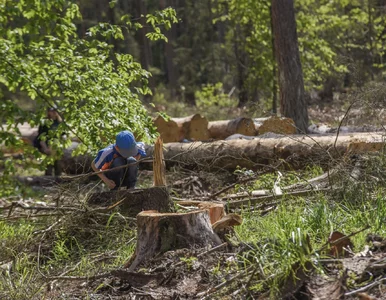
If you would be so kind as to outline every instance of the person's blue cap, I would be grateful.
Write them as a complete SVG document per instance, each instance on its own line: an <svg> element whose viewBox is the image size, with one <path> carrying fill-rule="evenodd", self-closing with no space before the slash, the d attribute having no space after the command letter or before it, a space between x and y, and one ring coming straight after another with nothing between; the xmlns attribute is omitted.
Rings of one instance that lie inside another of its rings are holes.
<svg viewBox="0 0 386 300"><path fill-rule="evenodd" d="M123 131L119 133L118 133L116 137L116 144L114 145L118 146L118 150L121 155L126 158L130 157L135 156L138 154L138 150L136 142L133 134L129 131Z"/></svg>

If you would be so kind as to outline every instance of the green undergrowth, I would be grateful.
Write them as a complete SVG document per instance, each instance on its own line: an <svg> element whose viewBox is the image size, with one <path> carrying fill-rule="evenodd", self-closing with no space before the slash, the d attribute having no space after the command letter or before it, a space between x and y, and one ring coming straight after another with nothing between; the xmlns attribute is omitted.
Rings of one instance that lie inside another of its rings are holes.
<svg viewBox="0 0 386 300"><path fill-rule="evenodd" d="M386 197L384 188L379 188L370 194L357 195L358 199L351 201L347 198L333 199L322 194L316 194L312 199L299 197L284 197L275 210L265 215L253 212L247 209L241 213L243 217L243 224L235 228L239 240L246 244L246 251L242 253L241 258L245 268L252 266L256 267L260 265L263 274L251 285L251 289L256 292L269 291L272 299L276 299L288 278L296 278L294 266L300 265L307 270L307 263L312 263L318 271L323 272L317 264L317 260L328 256L328 248L325 247L331 232L338 231L346 235L359 231L369 226L367 230L359 233L350 238L354 246L353 252L359 252L363 250L366 243L366 234L375 233L386 238Z"/></svg>
<svg viewBox="0 0 386 300"><path fill-rule="evenodd" d="M366 236L370 233L386 237L386 188L385 177L386 163L385 156L363 157L354 161L361 171L359 177L355 178L355 169L352 162L336 167L337 172L331 179L331 191L315 192L306 196L298 197L287 195L284 187L305 182L322 174L325 170L315 166L301 171L278 171L259 176L249 170L239 170L242 176L256 176L249 184L236 186L233 192L263 189L271 190L275 183L282 188L284 195L263 209L256 209L252 204L236 212L242 215L243 222L240 226L236 226L231 240L238 240L241 248L236 264L229 264L229 269L220 262L208 271L220 279L236 271L251 269L257 270L248 282L248 289L254 294L269 293L272 299L280 299L280 293L288 280L295 280L298 269L315 269L319 272L324 272L318 263L319 258L329 257L326 245L331 232L338 231L346 235L357 232L369 226L369 228L350 237L354 252L362 251L366 243ZM91 276L122 266L134 252L136 237L136 227L133 221L120 215L117 210L101 213L93 213L88 210L80 210L64 215L34 218L4 219L4 214L0 220L0 299L40 299L47 292L47 277L56 276ZM193 259L184 259L188 267L193 264ZM218 294L227 293L226 288Z"/></svg>
<svg viewBox="0 0 386 300"><path fill-rule="evenodd" d="M53 217L44 217L33 219L24 219L9 221L0 220L0 239L1 243L0 260L0 299L40 299L47 289L48 283L46 277L59 276L90 276L122 266L133 254L135 246L135 227L132 221L128 221L116 212L104 215L93 215L81 212L65 216Z"/></svg>

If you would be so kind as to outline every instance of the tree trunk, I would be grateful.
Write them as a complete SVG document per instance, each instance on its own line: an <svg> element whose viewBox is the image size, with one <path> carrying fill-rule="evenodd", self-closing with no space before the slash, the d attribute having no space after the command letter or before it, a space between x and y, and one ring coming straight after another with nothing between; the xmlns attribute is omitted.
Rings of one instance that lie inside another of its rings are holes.
<svg viewBox="0 0 386 300"><path fill-rule="evenodd" d="M311 164L316 164L324 166L332 162L332 160L348 154L372 152L382 150L384 146L382 133L361 133L359 134L339 134L338 139L336 134L324 135L325 136L315 135L306 136L300 135L286 136L274 134L267 134L271 137L256 137L251 140L239 139L240 140L219 141L208 143L199 142L191 143L170 143L165 145L164 154L167 166L171 166L178 163L186 167L202 169L213 171L216 170L234 170L238 167L255 170L280 159L285 160L287 164L295 168L301 168ZM147 151L149 156L153 155L150 147Z"/></svg>
<svg viewBox="0 0 386 300"><path fill-rule="evenodd" d="M214 121L208 123L208 128L211 138L216 139L224 139L234 134L240 134L248 136L253 136L257 135L257 133L253 120L249 118L238 118L232 120Z"/></svg>
<svg viewBox="0 0 386 300"><path fill-rule="evenodd" d="M181 136L189 140L196 141L200 141L209 140L210 136L208 128L208 123L207 119L199 114L195 114L184 118L173 118L172 120L177 123L181 131Z"/></svg>
<svg viewBox="0 0 386 300"><path fill-rule="evenodd" d="M171 96L173 99L176 95L177 87L177 71L176 67L174 63L175 55L174 49L174 45L173 45L177 35L176 29L176 25L172 24L170 29L165 34L168 40L165 44L165 52L164 54L166 62L166 70L169 90L171 91ZM170 5L167 5L167 0L160 0L160 9L165 9L167 6L176 7L175 1L170 0Z"/></svg>
<svg viewBox="0 0 386 300"><path fill-rule="evenodd" d="M275 43L276 59L278 67L279 83L281 106L281 112L283 116L293 119L299 133L303 133L307 132L308 120L307 104L304 95L304 89L303 76L299 53L293 0L272 0L272 20Z"/></svg>
<svg viewBox="0 0 386 300"><path fill-rule="evenodd" d="M146 36L147 32L148 34L146 19L147 12L146 1L140 0L136 0L137 16L136 16L140 21L142 28L138 30L138 34L140 49L141 49L140 54L141 65L143 69L149 71L152 64L152 53L149 40ZM153 92L155 87L154 84L154 80L150 75L149 79L149 87Z"/></svg>
<svg viewBox="0 0 386 300"><path fill-rule="evenodd" d="M221 240L213 231L208 209L201 209L183 213L161 213L154 211L143 211L137 215L137 244L135 253L129 261L125 265L129 271L135 270L141 263L154 257L156 254L163 253L170 250L184 248L214 246L221 244Z"/></svg>

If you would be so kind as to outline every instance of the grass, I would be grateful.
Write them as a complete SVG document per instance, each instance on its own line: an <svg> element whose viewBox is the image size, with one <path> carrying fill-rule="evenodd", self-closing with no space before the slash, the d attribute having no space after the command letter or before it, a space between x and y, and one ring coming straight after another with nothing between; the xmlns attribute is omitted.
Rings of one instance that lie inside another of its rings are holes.
<svg viewBox="0 0 386 300"><path fill-rule="evenodd" d="M89 276L121 266L130 258L134 251L135 245L135 227L133 223L126 221L117 213L113 213L108 216L88 215L84 213L74 214L64 217L61 224L44 234L36 233L42 229L46 229L57 221L57 217L30 219L22 219L13 222L0 221L0 238L1 242L0 265L4 265L4 271L0 270L0 299L41 299L46 290L47 281L45 277L56 276L63 274L67 276Z"/></svg>
<svg viewBox="0 0 386 300"><path fill-rule="evenodd" d="M272 299L276 298L282 286L287 278L293 276L293 266L298 263L304 266L308 262L312 262L326 253L322 252L313 252L322 248L328 240L329 234L333 231L339 231L346 235L364 228L368 224L371 228L352 237L355 252L361 252L365 244L366 235L371 232L382 236L386 236L386 204L385 189L380 188L377 192L375 198L366 198L364 194L361 202L352 202L346 199L339 201L332 201L321 194L315 196L313 200L299 198L293 199L285 198L273 213L262 216L247 211L243 213L244 223L236 228L236 232L240 240L249 245L251 250L242 254L241 259L245 267L259 263L263 266L264 273L268 279L257 282L251 289L258 291L270 290Z"/></svg>
<svg viewBox="0 0 386 300"><path fill-rule="evenodd" d="M353 182L348 168L340 170L336 184L343 188L333 194L317 193L309 197L284 197L274 210L265 215L245 208L242 213L243 224L235 228L235 235L246 247L237 260L228 265L220 262L210 271L217 278L241 269L255 268L259 267L259 275L254 277L249 286L250 291L257 294L269 291L271 299L278 299L281 290L287 279L296 277L294 266L308 268L310 262L322 273L317 263L318 259L326 255L325 251L318 251L326 244L331 231L339 231L346 235L370 225L369 229L350 238L353 244L355 253L361 251L366 243L366 235L371 232L386 237L386 185L384 181L385 160L383 155L375 157L369 157L364 160L363 177L360 181ZM0 238L2 250L0 254L0 264L12 266L0 272L0 299L39 299L45 292L45 276L55 276L63 274L67 276L89 276L122 266L134 252L136 225L122 217L117 210L106 214L91 214L83 211L60 217L43 217L35 219L24 218L12 221L0 220ZM319 175L324 171L318 167L310 167L303 171L282 172L280 183L281 187L301 182ZM278 177L278 172L259 176L249 187L239 186L235 190L256 189L271 189ZM46 229L56 222L61 217L61 222L51 230L44 234L36 234L38 230ZM181 258L188 266L192 266L195 258ZM244 176L252 175L248 170L244 170ZM79 199L79 203L84 203L84 199Z"/></svg>

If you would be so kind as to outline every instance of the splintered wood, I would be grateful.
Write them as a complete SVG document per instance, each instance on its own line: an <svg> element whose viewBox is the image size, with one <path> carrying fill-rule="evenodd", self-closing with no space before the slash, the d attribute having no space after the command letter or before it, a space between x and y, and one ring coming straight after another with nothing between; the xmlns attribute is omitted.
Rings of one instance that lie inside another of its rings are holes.
<svg viewBox="0 0 386 300"><path fill-rule="evenodd" d="M156 141L154 146L153 161L153 176L154 176L153 180L154 186L166 186L165 164L163 153L163 144L162 140L159 136Z"/></svg>

